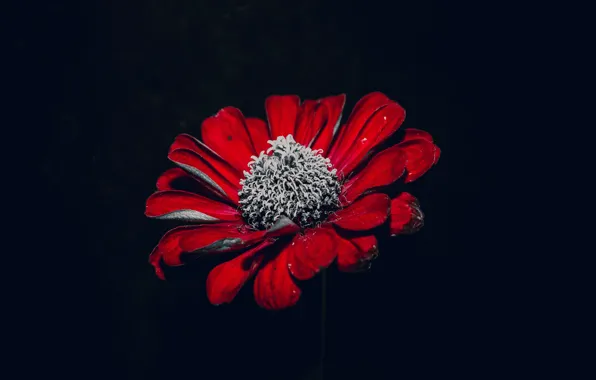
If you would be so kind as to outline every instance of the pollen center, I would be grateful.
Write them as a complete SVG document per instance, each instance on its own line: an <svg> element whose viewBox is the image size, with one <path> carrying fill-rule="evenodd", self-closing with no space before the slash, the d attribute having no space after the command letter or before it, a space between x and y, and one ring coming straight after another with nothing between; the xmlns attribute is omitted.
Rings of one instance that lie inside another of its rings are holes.
<svg viewBox="0 0 596 380"><path fill-rule="evenodd" d="M338 209L341 186L333 166L328 158L321 156L322 150L313 150L296 142L292 135L278 137L276 140L267 141L271 146L266 152L262 151L258 157L253 156L249 164L250 172L244 171L245 178L240 181L242 187L239 193L239 202L243 217L248 224L257 229L269 229L282 215L287 217L303 228L311 227L325 220L329 214Z"/></svg>

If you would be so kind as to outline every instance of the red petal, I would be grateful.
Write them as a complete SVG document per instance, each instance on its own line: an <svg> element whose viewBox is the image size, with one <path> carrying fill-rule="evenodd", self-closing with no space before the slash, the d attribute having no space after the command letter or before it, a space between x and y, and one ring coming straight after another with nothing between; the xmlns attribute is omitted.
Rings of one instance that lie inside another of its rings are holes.
<svg viewBox="0 0 596 380"><path fill-rule="evenodd" d="M256 152L245 123L244 117L238 109L231 107L227 107L222 109L214 116L207 118L202 124L201 129L201 133L203 141L227 162L240 172L247 170L250 159Z"/></svg>
<svg viewBox="0 0 596 380"><path fill-rule="evenodd" d="M239 189L239 182L242 177L242 172L237 170L228 163L220 156L210 148L202 142L187 134L182 134L177 136L169 151L171 153L179 149L189 150L193 152L197 155L204 161L217 173L216 177L221 177L225 179L234 186ZM216 180L218 178L212 178Z"/></svg>
<svg viewBox="0 0 596 380"><path fill-rule="evenodd" d="M405 141L415 139L423 139L433 143L433 139L430 133L420 130L412 128L407 128L409 129L405 129L405 133L402 141Z"/></svg>
<svg viewBox="0 0 596 380"><path fill-rule="evenodd" d="M300 107L296 122L294 137L295 141L303 145L308 146L326 119L326 114L324 109L318 109L318 102L314 100L305 100Z"/></svg>
<svg viewBox="0 0 596 380"><path fill-rule="evenodd" d="M390 224L390 232L392 236L399 234L410 234L416 232L422 228L424 224L424 215L421 210L417 199L407 192L403 192L391 201Z"/></svg>
<svg viewBox="0 0 596 380"><path fill-rule="evenodd" d="M361 162L373 148L383 142L399 128L405 118L405 111L398 103L392 102L391 103L375 112L366 123L350 147L349 152L345 153L343 157L335 167L339 172L343 172L347 177Z"/></svg>
<svg viewBox="0 0 596 380"><path fill-rule="evenodd" d="M407 157L406 169L407 173L405 181L407 183L411 182L419 178L431 168L435 164L436 164L440 156L440 151L438 147L428 140L419 138L405 141L398 144L399 147L403 149Z"/></svg>
<svg viewBox="0 0 596 380"><path fill-rule="evenodd" d="M335 233L332 228L317 228L308 230L304 235L297 235L286 249L288 256L288 267L293 276L300 280L306 280L311 278L321 270L329 266L335 258L337 253L334 237Z"/></svg>
<svg viewBox="0 0 596 380"><path fill-rule="evenodd" d="M288 218L283 216L278 219L270 229L266 231L266 237L272 238L276 238L287 235L291 235L296 233L301 230L299 226L298 226Z"/></svg>
<svg viewBox="0 0 596 380"><path fill-rule="evenodd" d="M267 98L265 102L265 106L272 139L274 140L281 135L285 137L290 134L294 135L297 116L300 108L300 100L298 96L292 95L272 95Z"/></svg>
<svg viewBox="0 0 596 380"><path fill-rule="evenodd" d="M181 239L179 245L184 252L196 254L204 254L225 252L242 249L263 240L266 231L250 231L240 224L226 224L228 225L202 226L192 234L188 234Z"/></svg>
<svg viewBox="0 0 596 380"><path fill-rule="evenodd" d="M344 186L344 199L342 199L343 204L348 204L352 202L359 196L366 191L372 188L389 185L397 180L404 173L406 162L406 156L399 146L393 146L375 155L363 170L350 180Z"/></svg>
<svg viewBox="0 0 596 380"><path fill-rule="evenodd" d="M369 269L372 261L378 256L378 245L376 237L373 235L368 235L356 237L349 239L343 238L337 234L336 237L338 256L337 264L340 271L347 272L357 272Z"/></svg>
<svg viewBox="0 0 596 380"><path fill-rule="evenodd" d="M174 182L180 179L195 179L186 172L180 168L173 168L169 169L165 172L158 178L156 186L158 191L171 190L176 190L173 186Z"/></svg>
<svg viewBox="0 0 596 380"><path fill-rule="evenodd" d="M360 99L354 108L347 122L339 131L337 138L332 146L328 156L334 165L340 161L348 151L367 121L376 111L385 106L391 102L389 98L380 92L373 92Z"/></svg>
<svg viewBox="0 0 596 380"><path fill-rule="evenodd" d="M231 302L245 283L252 277L259 267L263 259L264 255L255 255L256 253L272 244L272 241L264 241L259 245L229 261L218 265L208 275L206 288L209 301L214 305L218 305Z"/></svg>
<svg viewBox="0 0 596 380"><path fill-rule="evenodd" d="M376 227L384 223L388 216L390 208L390 201L388 196L384 194L376 193L364 196L346 208L336 212L330 219L334 224L342 228L350 230L368 230Z"/></svg>
<svg viewBox="0 0 596 380"><path fill-rule="evenodd" d="M264 308L272 310L278 310L295 305L301 296L301 291L292 279L288 270L288 252L286 248L273 259L265 264L257 274L254 284L254 293L257 304Z"/></svg>
<svg viewBox="0 0 596 380"><path fill-rule="evenodd" d="M246 118L246 125L257 156L259 155L261 151L266 151L270 146L268 142L271 138L266 122L258 118Z"/></svg>
<svg viewBox="0 0 596 380"><path fill-rule="evenodd" d="M325 126L319 132L312 145L312 149L315 150L319 149L323 150L323 155L327 157L331 143L339 128L339 125L346 99L346 94L339 94L341 95L327 97L320 100L320 108L325 108L327 111L327 118Z"/></svg>
<svg viewBox="0 0 596 380"><path fill-rule="evenodd" d="M242 220L237 210L227 205L199 195L179 190L168 190L166 191L159 191L151 195L146 202L146 208L145 215L152 218L167 219L174 219L192 221L209 222Z"/></svg>
<svg viewBox="0 0 596 380"><path fill-rule="evenodd" d="M194 234L185 236L179 243L183 251L197 254L222 252L241 249L256 243L266 238L277 238L286 235L291 235L296 233L301 229L288 218L282 217L268 230L261 230L257 231L248 229L247 227L239 224L221 224L214 226L206 225L199 229Z"/></svg>
<svg viewBox="0 0 596 380"><path fill-rule="evenodd" d="M158 278L162 280L165 280L165 275L161 266L161 253L155 249L154 249L150 255L149 258L149 263L154 267L155 273Z"/></svg>
<svg viewBox="0 0 596 380"><path fill-rule="evenodd" d="M161 265L161 261L170 266L178 266L183 264L180 258L182 251L179 245L180 240L184 235L193 234L195 230L200 227L194 226L181 226L183 227L178 227L167 232L161 239L150 255L149 262L154 266L157 276L161 279L165 279Z"/></svg>
<svg viewBox="0 0 596 380"><path fill-rule="evenodd" d="M217 193L226 197L237 204L239 199L238 192L240 188L239 182L239 178L234 182L230 182L222 175L226 171L218 171L204 159L195 152L187 149L178 149L171 152L168 156L169 159L190 173ZM221 164L227 165L223 160ZM227 173L237 176L231 172Z"/></svg>

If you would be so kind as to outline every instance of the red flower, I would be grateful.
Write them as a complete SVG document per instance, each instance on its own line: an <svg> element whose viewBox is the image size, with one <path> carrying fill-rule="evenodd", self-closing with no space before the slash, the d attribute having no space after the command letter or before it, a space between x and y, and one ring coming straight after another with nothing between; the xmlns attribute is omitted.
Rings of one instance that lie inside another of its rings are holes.
<svg viewBox="0 0 596 380"><path fill-rule="evenodd" d="M238 252L236 257L215 267L207 278L207 294L211 304L229 303L246 282L255 275L254 294L258 305L270 309L280 309L294 305L302 293L295 280L308 280L336 260L341 271L357 271L368 268L378 252L374 230L388 221L391 235L416 232L423 225L423 215L415 197L405 192L392 200L381 191L405 174L405 183L418 179L438 161L441 152L427 132L407 128L403 142L378 152L378 148L399 128L405 117L404 108L381 93L375 92L360 99L344 126L339 123L345 100L345 94L301 102L297 96L270 96L265 103L268 123L257 118L245 118L238 109L228 106L204 121L201 127L202 141L182 133L174 140L167 157L180 167L166 171L157 181L157 191L147 199L146 214L150 218L184 220L197 224L179 227L167 232L150 255L150 261L159 277L164 279L162 265L177 266L192 258L225 252ZM201 193L182 190L178 184L184 180L199 185Z"/></svg>

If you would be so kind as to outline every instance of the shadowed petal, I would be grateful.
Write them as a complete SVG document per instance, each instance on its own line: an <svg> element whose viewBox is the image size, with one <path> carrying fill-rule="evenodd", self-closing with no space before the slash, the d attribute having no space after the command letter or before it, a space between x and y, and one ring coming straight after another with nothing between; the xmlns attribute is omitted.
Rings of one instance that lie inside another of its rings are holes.
<svg viewBox="0 0 596 380"><path fill-rule="evenodd" d="M295 141L305 146L309 146L315 135L326 119L326 110L318 109L318 102L314 100L305 100L301 105L298 113L295 127L294 136Z"/></svg>
<svg viewBox="0 0 596 380"><path fill-rule="evenodd" d="M301 296L301 291L291 277L288 268L288 253L287 248L282 250L277 256L267 263L259 270L254 283L254 291L255 299L258 305L266 309L273 310L280 310L295 305Z"/></svg>
<svg viewBox="0 0 596 380"><path fill-rule="evenodd" d="M359 199L346 208L338 211L330 217L330 221L341 228L358 231L363 230L368 230L379 226L387 220L390 208L390 201L388 196L384 194L377 193L367 195Z"/></svg>
<svg viewBox="0 0 596 380"><path fill-rule="evenodd" d="M214 226L204 226L204 228L197 230L195 234L187 235L180 241L180 245L184 252L188 252L194 255L223 252L227 251L238 250L259 242L266 238L277 238L286 235L291 235L296 233L301 229L287 218L282 217L268 230L252 230L243 225L237 224L221 224Z"/></svg>
<svg viewBox="0 0 596 380"><path fill-rule="evenodd" d="M352 202L362 194L368 190L377 187L389 185L401 177L404 172L406 163L406 154L397 146L393 146L375 155L363 170L345 184L343 189L344 195L343 203L348 204Z"/></svg>
<svg viewBox="0 0 596 380"><path fill-rule="evenodd" d="M272 227L266 231L266 236L269 238L276 238L287 235L291 235L296 233L300 231L300 227L288 218L284 216L278 218Z"/></svg>
<svg viewBox="0 0 596 380"><path fill-rule="evenodd" d="M183 236L195 233L199 226L181 226L168 231L161 239L150 255L149 260L150 264L154 266L157 275L161 280L165 279L161 264L162 260L167 266L178 266L183 264L180 258L182 251L179 244L180 240Z"/></svg>
<svg viewBox="0 0 596 380"><path fill-rule="evenodd" d="M176 181L185 179L189 179L195 181L195 178L188 174L187 172L180 168L172 168L164 172L157 180L156 187L158 191L171 190L177 190L173 185Z"/></svg>
<svg viewBox="0 0 596 380"><path fill-rule="evenodd" d="M340 128L337 136L331 147L328 157L334 165L340 163L349 149L368 120L376 111L390 103L392 101L386 96L379 92L373 92L361 98L355 106L345 125Z"/></svg>
<svg viewBox="0 0 596 380"><path fill-rule="evenodd" d="M255 150L257 157L261 151L266 151L270 146L268 142L271 138L266 122L258 118L246 118L246 125Z"/></svg>
<svg viewBox="0 0 596 380"><path fill-rule="evenodd" d="M295 95L272 95L267 98L265 102L265 106L271 137L274 141L278 136L283 136L285 137L290 134L294 135L296 122L300 107L300 98Z"/></svg>
<svg viewBox="0 0 596 380"><path fill-rule="evenodd" d="M374 113L368 120L362 128L348 150L335 166L338 172L343 172L346 176L350 174L372 150L374 148L383 142L399 128L405 118L405 111L400 105L395 102L391 102Z"/></svg>
<svg viewBox="0 0 596 380"><path fill-rule="evenodd" d="M378 257L378 245L376 237L373 235L368 235L349 238L342 237L337 233L335 240L336 240L338 256L337 263L339 270L345 272L358 272L370 269L371 261Z"/></svg>
<svg viewBox="0 0 596 380"><path fill-rule="evenodd" d="M335 234L332 228L318 228L307 230L304 235L297 235L286 249L288 256L288 267L293 276L300 280L306 280L311 278L317 274L320 270L329 266L335 258L337 253L334 238Z"/></svg>
<svg viewBox="0 0 596 380"><path fill-rule="evenodd" d="M221 177L226 180L235 187L239 189L239 182L242 176L242 172L237 170L227 162L218 154L202 142L187 134L181 134L176 137L174 142L171 146L169 152L170 153L180 149L190 150L198 156Z"/></svg>
<svg viewBox="0 0 596 380"><path fill-rule="evenodd" d="M214 116L208 118L202 123L201 130L201 135L204 142L208 146L238 171L242 172L248 168L248 163L256 152L246 126L244 117L240 111L233 107L227 107L222 109Z"/></svg>
<svg viewBox="0 0 596 380"><path fill-rule="evenodd" d="M257 243L263 239L266 233L265 231L252 231L240 224L222 224L213 226L206 225L195 231L195 233L186 235L181 239L179 244L184 252L192 253L193 256L212 253L217 253L243 249L244 248Z"/></svg>
<svg viewBox="0 0 596 380"><path fill-rule="evenodd" d="M239 183L235 186L227 180L201 157L196 153L187 149L177 149L168 154L168 158L173 162L192 175L204 185L206 189L210 189L217 194L226 198L237 204L239 198L238 193L239 187Z"/></svg>
<svg viewBox="0 0 596 380"><path fill-rule="evenodd" d="M212 304L217 305L231 302L238 293L242 287L255 273L258 269L263 259L263 255L257 255L258 252L272 244L272 241L266 240L257 246L231 260L218 265L208 275L206 287L208 299Z"/></svg>
<svg viewBox="0 0 596 380"><path fill-rule="evenodd" d="M323 108L327 110L327 116L325 125L321 128L312 144L312 149L315 150L319 149L323 150L323 156L327 158L331 144L334 137L338 132L342 114L346 99L346 94L339 94L341 95L327 97L320 100L319 108Z"/></svg>
<svg viewBox="0 0 596 380"><path fill-rule="evenodd" d="M418 200L413 196L405 191L391 201L390 224L390 232L392 236L400 234L411 234L416 232L422 228L424 224L424 215L420 208Z"/></svg>
<svg viewBox="0 0 596 380"><path fill-rule="evenodd" d="M151 195L146 202L146 208L145 215L152 218L165 219L174 219L190 221L205 222L232 221L241 220L241 217L237 210L227 205L194 193L178 190L168 190L164 191L159 191Z"/></svg>
<svg viewBox="0 0 596 380"><path fill-rule="evenodd" d="M419 178L438 162L440 155L440 149L433 143L425 139L419 138L405 141L398 144L399 147L405 151L407 158L406 169L407 173L405 181L407 183L411 182Z"/></svg>

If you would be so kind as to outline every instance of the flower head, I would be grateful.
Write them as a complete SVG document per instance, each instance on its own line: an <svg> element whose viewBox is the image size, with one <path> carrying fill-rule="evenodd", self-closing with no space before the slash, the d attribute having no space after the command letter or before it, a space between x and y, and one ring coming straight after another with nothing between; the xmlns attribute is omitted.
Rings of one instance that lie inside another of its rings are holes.
<svg viewBox="0 0 596 380"><path fill-rule="evenodd" d="M163 265L177 266L202 255L233 252L235 257L215 267L207 278L207 295L212 304L231 302L243 285L253 277L255 299L260 306L270 309L281 309L294 305L302 294L295 280L308 280L336 260L339 270L350 272L366 269L378 254L378 244L374 234L379 226L388 223L391 235L417 232L422 227L424 216L415 197L404 191L392 200L383 191L405 174L405 183L417 180L439 160L440 151L427 132L406 128L403 142L383 150L378 149L399 127L405 118L404 108L381 93L375 91L361 99L344 125L339 125L346 96L342 95L301 102L297 96L271 96L265 101L268 123L257 118L245 118L239 110L228 106L202 123L200 140L185 134L179 135L171 146L168 157L179 167L164 172L157 182L157 191L147 199L146 215L151 218L184 220L193 223L168 231L149 256L159 278L164 279ZM198 191L189 191L182 182L193 184Z"/></svg>
<svg viewBox="0 0 596 380"><path fill-rule="evenodd" d="M288 217L302 228L307 228L325 220L330 213L337 210L340 206L339 197L341 188L336 171L328 158L321 156L322 150L313 150L296 142L292 135L278 137L274 140L270 140L271 147L265 152L261 152L259 157L253 156L248 165L250 172L244 171L245 178L240 181L241 189L239 193L240 198L239 203L245 221L254 228L261 229L271 228L282 215Z"/></svg>

